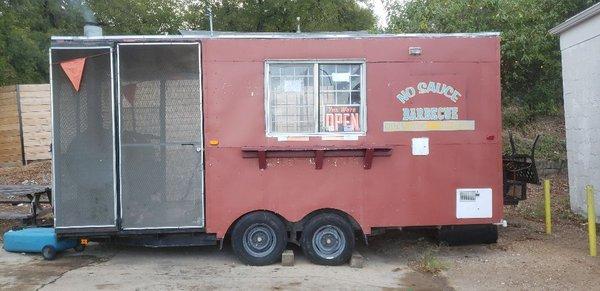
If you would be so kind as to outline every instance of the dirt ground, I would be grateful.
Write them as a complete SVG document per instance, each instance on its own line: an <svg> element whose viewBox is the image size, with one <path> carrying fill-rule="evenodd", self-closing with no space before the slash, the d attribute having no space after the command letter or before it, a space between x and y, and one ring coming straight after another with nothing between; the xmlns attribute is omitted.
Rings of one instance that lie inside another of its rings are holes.
<svg viewBox="0 0 600 291"><path fill-rule="evenodd" d="M553 210L554 226L552 236L544 233L542 192L539 186L531 187L529 199L518 206L505 206L505 217L509 223L507 228L500 228L498 244L454 247L439 245L430 233L425 231L392 231L370 238L368 247L357 241L358 250L365 258L365 268L357 269L348 266L330 267L318 266L308 263L297 247L289 246L296 253L296 264L293 268L276 265L261 267L249 267L239 263L228 246L221 250L215 247L162 249L135 248L100 244L91 245L82 253L67 251L54 261L43 261L40 255L0 252L0 289L31 290L35 289L54 290L85 289L245 289L374 289L397 290L496 290L500 289L537 290L588 290L600 287L600 259L588 257L586 221L568 211L567 178L563 175L553 176ZM49 175L49 162L20 168L0 169L0 184L13 184L31 181L42 184ZM3 230L16 223L8 221L1 221Z"/></svg>

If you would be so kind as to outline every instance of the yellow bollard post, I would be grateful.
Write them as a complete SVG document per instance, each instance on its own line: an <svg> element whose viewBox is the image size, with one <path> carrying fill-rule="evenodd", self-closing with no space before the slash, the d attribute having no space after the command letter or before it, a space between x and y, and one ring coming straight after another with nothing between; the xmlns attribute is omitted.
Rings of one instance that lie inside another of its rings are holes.
<svg viewBox="0 0 600 291"><path fill-rule="evenodd" d="M588 229L589 239L589 244L590 256L594 257L597 255L596 244L596 220L594 198L594 191L593 186L587 184L586 188L587 198Z"/></svg>
<svg viewBox="0 0 600 291"><path fill-rule="evenodd" d="M552 225L551 210L550 189L550 181L548 180L544 180L545 208L545 213L546 233L551 235L552 231Z"/></svg>

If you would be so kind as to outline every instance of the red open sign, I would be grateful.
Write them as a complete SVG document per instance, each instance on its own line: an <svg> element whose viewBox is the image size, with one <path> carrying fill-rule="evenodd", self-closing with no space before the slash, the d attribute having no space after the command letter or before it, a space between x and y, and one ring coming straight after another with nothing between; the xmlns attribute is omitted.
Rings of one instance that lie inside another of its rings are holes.
<svg viewBox="0 0 600 291"><path fill-rule="evenodd" d="M358 106L325 106L324 125L326 132L360 132L360 115Z"/></svg>

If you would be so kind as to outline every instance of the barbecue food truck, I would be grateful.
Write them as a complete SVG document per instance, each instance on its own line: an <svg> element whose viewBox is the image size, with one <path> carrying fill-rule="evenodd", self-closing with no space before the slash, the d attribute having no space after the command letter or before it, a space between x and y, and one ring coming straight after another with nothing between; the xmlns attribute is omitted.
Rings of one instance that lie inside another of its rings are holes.
<svg viewBox="0 0 600 291"><path fill-rule="evenodd" d="M288 243L299 244L308 258L318 264L338 265L348 261L357 238L364 239L387 228L434 227L445 233L485 230L485 242L496 242L496 226L503 223L504 188L501 137L500 39L498 33L377 35L362 33L209 33L192 31L173 36L95 36L53 37L50 51L53 123L53 184L54 226L59 237L118 242L148 246L184 246L216 244L229 237L235 254L246 264L261 265L277 262ZM524 180L514 179L508 188L514 189Z"/></svg>

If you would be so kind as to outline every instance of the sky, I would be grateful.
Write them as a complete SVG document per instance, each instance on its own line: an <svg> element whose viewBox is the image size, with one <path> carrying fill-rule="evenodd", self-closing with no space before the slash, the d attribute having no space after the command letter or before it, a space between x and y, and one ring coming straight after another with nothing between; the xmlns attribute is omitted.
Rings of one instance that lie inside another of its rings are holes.
<svg viewBox="0 0 600 291"><path fill-rule="evenodd" d="M396 3L400 2L404 2L407 0L367 0L369 1L378 20L378 26L382 28L387 28L387 11L385 8L384 1L388 2L396 2Z"/></svg>
<svg viewBox="0 0 600 291"><path fill-rule="evenodd" d="M388 27L387 26L387 12L384 6L383 1L384 0L370 0L373 8L374 13L377 17L378 21L378 26L384 28Z"/></svg>

